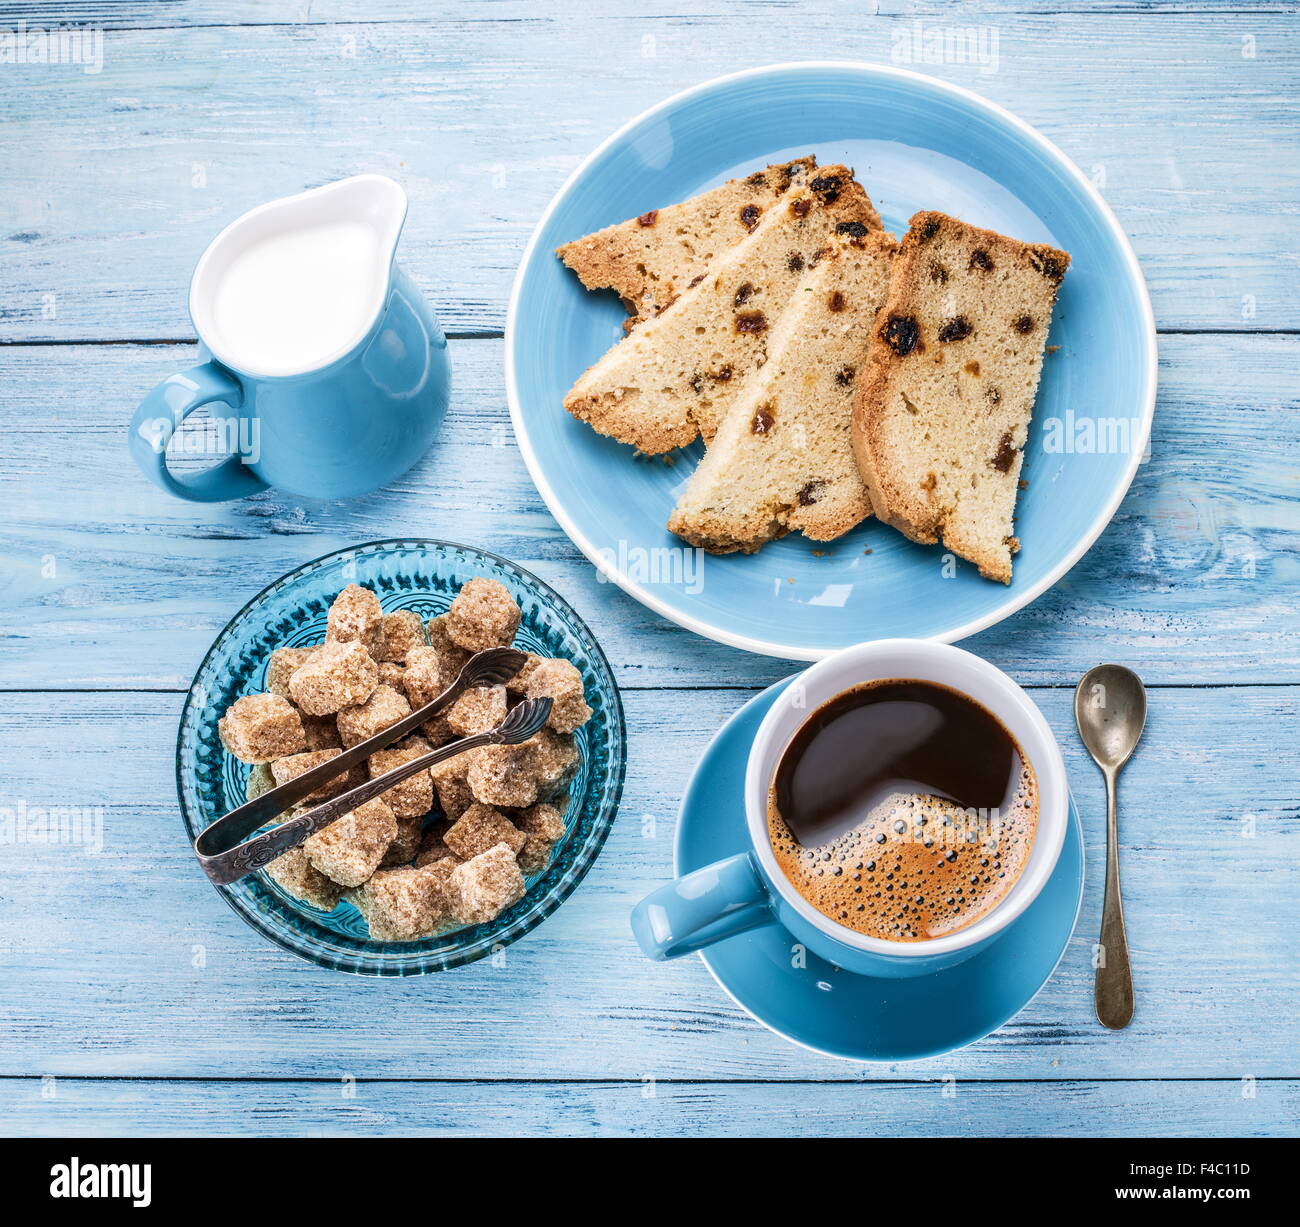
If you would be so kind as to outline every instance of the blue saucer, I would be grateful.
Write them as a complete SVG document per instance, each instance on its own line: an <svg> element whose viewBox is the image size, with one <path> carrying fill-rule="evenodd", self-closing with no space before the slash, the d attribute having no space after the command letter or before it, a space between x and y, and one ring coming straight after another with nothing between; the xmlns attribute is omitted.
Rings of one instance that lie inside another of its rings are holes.
<svg viewBox="0 0 1300 1227"><path fill-rule="evenodd" d="M1083 857L1080 821L1071 799L1070 820L1056 870L1036 900L996 943L952 969L911 979L875 979L846 972L808 952L804 969L791 967L792 935L777 923L711 946L700 955L726 993L755 1019L792 1042L829 1055L857 1061L891 1062L937 1056L981 1039L1011 1019L1036 995L1055 969L1070 939L1082 901ZM683 801L675 846L675 871L679 876L744 850L748 841L742 800L747 753L760 723L786 681L768 688L735 713L716 735L696 769Z"/></svg>

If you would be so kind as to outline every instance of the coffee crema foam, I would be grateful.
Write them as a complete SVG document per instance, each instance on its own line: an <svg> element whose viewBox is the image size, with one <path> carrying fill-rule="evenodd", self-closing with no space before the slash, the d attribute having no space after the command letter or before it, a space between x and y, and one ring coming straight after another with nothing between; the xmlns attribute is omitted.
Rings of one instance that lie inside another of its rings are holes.
<svg viewBox="0 0 1300 1227"><path fill-rule="evenodd" d="M1025 759L1020 759L1018 779L1004 806L995 811L972 811L937 796L897 793L880 802L860 824L818 846L804 847L794 838L779 812L774 784L768 799L768 833L778 865L800 895L824 915L863 935L891 941L922 941L958 932L989 912L1007 895L1030 857L1037 826L1038 801L1035 774Z"/></svg>

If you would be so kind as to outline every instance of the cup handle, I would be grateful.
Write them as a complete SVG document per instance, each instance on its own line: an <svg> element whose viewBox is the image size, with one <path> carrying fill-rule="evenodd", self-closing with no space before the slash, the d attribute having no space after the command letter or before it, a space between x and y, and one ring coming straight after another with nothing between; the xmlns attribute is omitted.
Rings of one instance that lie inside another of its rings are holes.
<svg viewBox="0 0 1300 1227"><path fill-rule="evenodd" d="M724 939L773 922L769 893L748 851L701 868L654 891L636 906L631 916L632 932L645 955L659 961L677 958Z"/></svg>
<svg viewBox="0 0 1300 1227"><path fill-rule="evenodd" d="M241 498L267 488L267 484L244 464L237 454L204 471L189 475L175 475L168 469L166 451L168 443L185 418L197 408L218 400L235 409L243 403L243 389L235 378L213 362L205 362L168 378L154 388L138 406L129 430L129 444L132 456L140 470L163 490L180 498L200 502L216 502Z"/></svg>

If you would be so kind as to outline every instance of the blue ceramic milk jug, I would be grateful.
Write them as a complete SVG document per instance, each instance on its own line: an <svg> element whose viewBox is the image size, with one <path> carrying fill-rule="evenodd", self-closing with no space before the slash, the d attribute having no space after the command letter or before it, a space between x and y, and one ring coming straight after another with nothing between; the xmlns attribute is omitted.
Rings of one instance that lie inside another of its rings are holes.
<svg viewBox="0 0 1300 1227"><path fill-rule="evenodd" d="M383 175L365 174L263 205L233 222L208 246L192 277L189 304L203 362L162 382L142 401L130 428L130 448L139 468L164 490L191 501L219 501L239 498L271 486L302 496L327 498L357 495L389 483L410 467L428 448L445 414L451 384L445 336L424 300L393 258L408 208L403 188ZM176 469L169 468L168 445L186 416L208 405L201 429L194 422L171 450ZM178 463L178 448L188 457L224 457L212 467Z"/></svg>

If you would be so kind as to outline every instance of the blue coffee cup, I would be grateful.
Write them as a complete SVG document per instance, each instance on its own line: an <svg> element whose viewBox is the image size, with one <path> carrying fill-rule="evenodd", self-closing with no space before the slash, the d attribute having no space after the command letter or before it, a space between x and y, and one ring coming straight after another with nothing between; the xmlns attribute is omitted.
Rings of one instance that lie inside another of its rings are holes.
<svg viewBox="0 0 1300 1227"><path fill-rule="evenodd" d="M896 639L859 644L831 655L792 680L773 703L756 734L747 763L744 798L718 797L718 804L745 806L749 847L741 853L678 878L644 898L632 912L632 931L644 953L656 960L677 958L763 925L780 923L798 943L839 967L860 974L894 978L928 974L958 964L994 942L1031 904L1056 868L1068 821L1069 794L1061 751L1048 724L1029 696L1000 670L962 649L928 641ZM1039 809L1034 844L1019 878L996 906L964 928L935 938L906 942L871 937L834 921L801 896L780 869L768 837L768 793L782 752L808 717L837 694L869 682L900 678L934 682L965 693L994 715L1016 740L1037 777Z"/></svg>
<svg viewBox="0 0 1300 1227"><path fill-rule="evenodd" d="M189 307L200 342L201 363L162 382L141 403L130 426L130 451L141 470L162 489L183 499L207 502L239 498L273 486L295 495L322 498L351 497L388 484L412 466L427 450L444 418L451 387L446 338L420 292L396 264L395 252L408 207L402 187L383 176L368 173L261 206L233 222L214 240L198 263L191 283ZM191 428L181 439L195 438L194 454L224 457L209 469L172 471L168 465L168 445L187 416L210 405L202 431ZM290 279L276 277L276 270L296 258L305 262L291 270L320 285L322 293L302 295L288 308L274 298ZM256 294L260 274L266 302Z"/></svg>

